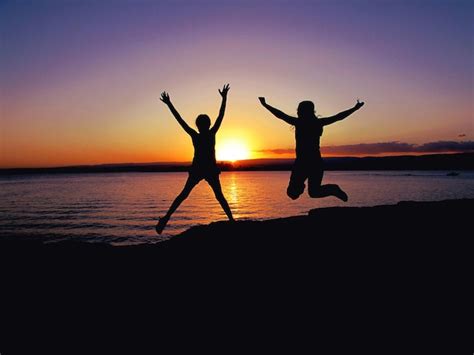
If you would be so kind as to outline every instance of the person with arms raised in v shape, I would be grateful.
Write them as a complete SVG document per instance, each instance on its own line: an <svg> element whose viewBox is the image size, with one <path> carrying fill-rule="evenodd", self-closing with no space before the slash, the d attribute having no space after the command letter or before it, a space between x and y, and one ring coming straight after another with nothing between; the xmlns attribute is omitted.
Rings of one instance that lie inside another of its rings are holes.
<svg viewBox="0 0 474 355"><path fill-rule="evenodd" d="M194 158L190 169L188 178L183 189L173 202L165 216L161 217L156 227L157 234L161 234L168 222L171 216L185 199L187 198L194 187L202 180L206 180L214 192L216 198L220 204L230 221L235 221L227 201L224 196L221 187L219 177L220 172L216 162L215 151L215 146L216 134L220 127L224 116L228 92L230 88L228 83L219 91L222 101L218 116L213 126L211 128L211 121L208 115L204 114L198 115L196 119L197 132L188 125L180 115L172 104L168 93L163 92L160 99L166 104L175 118L184 130L191 137L194 148Z"/></svg>

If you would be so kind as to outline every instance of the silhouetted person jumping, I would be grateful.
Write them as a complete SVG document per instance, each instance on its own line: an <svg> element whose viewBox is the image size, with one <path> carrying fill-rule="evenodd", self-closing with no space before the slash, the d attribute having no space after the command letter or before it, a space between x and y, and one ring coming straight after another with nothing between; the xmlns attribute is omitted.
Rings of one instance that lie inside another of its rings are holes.
<svg viewBox="0 0 474 355"><path fill-rule="evenodd" d="M259 97L261 104L278 118L295 127L296 153L296 159L293 166L289 184L287 190L287 194L291 199L295 200L304 192L306 179L308 179L308 193L311 198L320 198L330 196L334 196L344 201L349 200L347 195L337 184L331 184L321 185L323 174L323 163L320 151L320 137L323 132L323 127L344 119L362 107L365 103L358 100L354 107L330 117L320 118L316 117L314 103L310 101L303 101L298 105L297 114L298 117L292 117L277 109L267 104L264 97Z"/></svg>
<svg viewBox="0 0 474 355"><path fill-rule="evenodd" d="M190 169L188 178L182 191L176 198L170 207L166 215L160 218L156 228L157 233L161 234L171 216L179 206L188 196L192 190L202 179L206 180L213 190L216 197L230 221L234 220L229 206L222 192L219 177L220 172L216 164L215 151L215 136L222 122L224 116L229 85L227 84L219 92L222 97L222 102L218 116L213 127L210 129L211 123L209 116L205 114L200 114L196 119L196 123L199 133L190 127L183 119L174 107L167 92L161 93L161 99L168 107L178 122L187 133L191 136L194 148L194 158Z"/></svg>

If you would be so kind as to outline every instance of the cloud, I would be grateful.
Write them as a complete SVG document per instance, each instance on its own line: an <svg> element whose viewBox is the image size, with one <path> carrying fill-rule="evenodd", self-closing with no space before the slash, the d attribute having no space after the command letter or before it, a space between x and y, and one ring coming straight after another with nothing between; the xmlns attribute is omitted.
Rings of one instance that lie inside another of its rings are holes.
<svg viewBox="0 0 474 355"><path fill-rule="evenodd" d="M261 153L267 153L279 155L294 154L295 150L292 148L289 148L285 149L267 149L257 150L254 152Z"/></svg>
<svg viewBox="0 0 474 355"><path fill-rule="evenodd" d="M350 145L330 146L322 147L321 151L323 154L338 155L344 154L347 155L356 155L363 154L374 155L386 153L403 153L411 151L415 147L411 144L398 142L394 141L395 142L368 143Z"/></svg>
<svg viewBox="0 0 474 355"><path fill-rule="evenodd" d="M350 145L328 146L324 146L320 149L322 153L328 155L374 155L400 153L430 153L467 152L474 151L474 141L439 141L426 143L419 145L395 141L390 142L365 143ZM255 151L259 153L282 155L294 154L294 149L286 148L288 149L267 149Z"/></svg>
<svg viewBox="0 0 474 355"><path fill-rule="evenodd" d="M440 141L436 142L426 143L419 146L415 146L415 151L420 152L461 152L474 151L474 141L464 141L460 142L454 141Z"/></svg>

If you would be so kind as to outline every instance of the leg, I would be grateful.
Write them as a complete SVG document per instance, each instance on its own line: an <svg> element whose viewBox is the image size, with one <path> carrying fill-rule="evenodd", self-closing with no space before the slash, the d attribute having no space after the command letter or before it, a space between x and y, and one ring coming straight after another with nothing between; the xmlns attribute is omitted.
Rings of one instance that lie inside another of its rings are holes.
<svg viewBox="0 0 474 355"><path fill-rule="evenodd" d="M287 188L287 195L293 200L298 199L300 195L304 192L305 187L304 183L307 177L305 173L305 167L298 163L295 163L292 170L288 187Z"/></svg>
<svg viewBox="0 0 474 355"><path fill-rule="evenodd" d="M161 234L171 216L176 210L179 206L189 195L189 194L199 181L200 180L190 175L188 178L184 187L180 194L176 197L165 216L159 219L159 221L156 227L157 234Z"/></svg>
<svg viewBox="0 0 474 355"><path fill-rule="evenodd" d="M229 205L222 192L222 191L220 182L218 174L214 177L206 178L206 180L212 188L216 198L220 204L227 216L230 221L234 221Z"/></svg>
<svg viewBox="0 0 474 355"><path fill-rule="evenodd" d="M318 188L314 189L308 190L310 197L315 198L321 198L330 196L334 196L345 202L347 202L348 198L347 194L336 184L326 184L324 185L320 185Z"/></svg>
<svg viewBox="0 0 474 355"><path fill-rule="evenodd" d="M315 198L321 198L330 196L334 196L340 199L345 202L348 200L348 196L338 185L334 184L329 184L321 185L323 173L322 165L314 168L309 178L308 185L308 193L310 197Z"/></svg>

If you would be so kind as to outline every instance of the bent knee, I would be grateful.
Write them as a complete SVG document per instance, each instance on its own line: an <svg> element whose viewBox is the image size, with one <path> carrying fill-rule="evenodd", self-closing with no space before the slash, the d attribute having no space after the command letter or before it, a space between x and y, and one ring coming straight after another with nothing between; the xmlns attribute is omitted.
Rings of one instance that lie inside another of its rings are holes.
<svg viewBox="0 0 474 355"><path fill-rule="evenodd" d="M322 193L322 186L319 184L309 184L308 189L308 194L311 198L320 197Z"/></svg>
<svg viewBox="0 0 474 355"><path fill-rule="evenodd" d="M321 196L321 194L320 189L308 189L308 194L311 198L315 198Z"/></svg>
<svg viewBox="0 0 474 355"><path fill-rule="evenodd" d="M288 190L287 188L287 193L288 197L289 197L293 200L295 200L299 198L299 197L302 193L302 192L294 190L289 188Z"/></svg>

